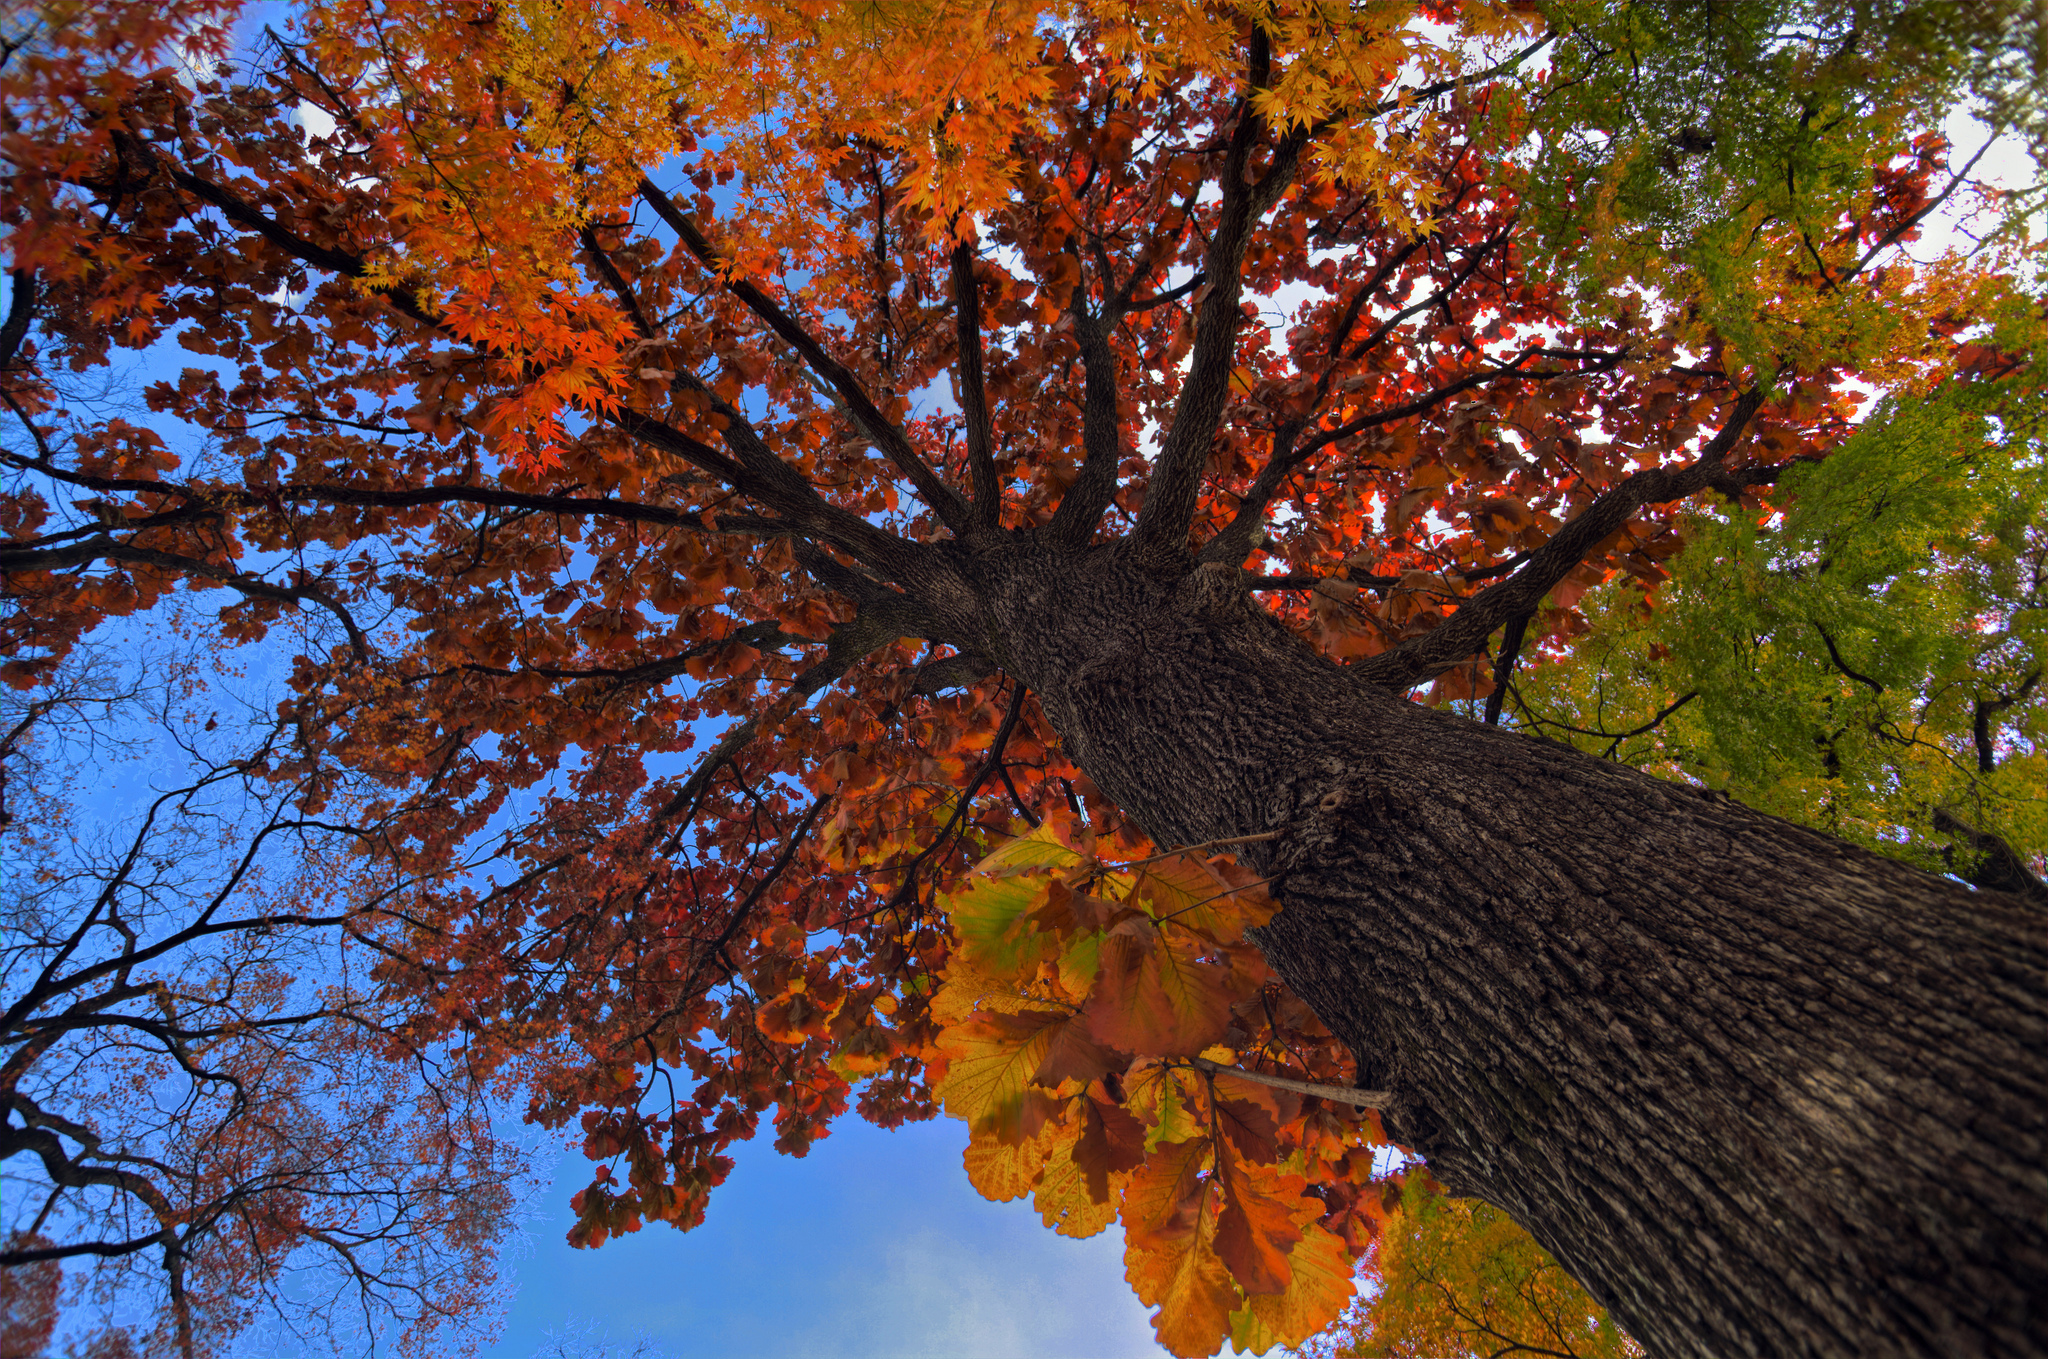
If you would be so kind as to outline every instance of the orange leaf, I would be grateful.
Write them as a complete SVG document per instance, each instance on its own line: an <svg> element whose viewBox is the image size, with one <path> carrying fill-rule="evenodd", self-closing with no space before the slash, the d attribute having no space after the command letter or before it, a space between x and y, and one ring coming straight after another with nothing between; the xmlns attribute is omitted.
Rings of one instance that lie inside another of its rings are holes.
<svg viewBox="0 0 2048 1359"><path fill-rule="evenodd" d="M1302 1238L1289 1253L1290 1281L1285 1291L1248 1296L1245 1307L1232 1317L1233 1348L1261 1353L1279 1345L1296 1346L1335 1322L1355 1292L1353 1256L1340 1238L1312 1223L1304 1227Z"/></svg>
<svg viewBox="0 0 2048 1359"><path fill-rule="evenodd" d="M1121 1107L1089 1098L1080 1102L1082 1131L1071 1152L1072 1162L1085 1174L1089 1195L1096 1204L1110 1202L1109 1179L1112 1173L1132 1170L1146 1161L1144 1125Z"/></svg>
<svg viewBox="0 0 2048 1359"><path fill-rule="evenodd" d="M1241 1167L1231 1167L1226 1155L1218 1153L1217 1176L1223 1191L1223 1207L1216 1223L1215 1242L1217 1253L1246 1294L1276 1294L1287 1287L1290 1277L1287 1254L1302 1235L1291 1204L1266 1194ZM1296 1187L1303 1183L1296 1177L1288 1177Z"/></svg>
<svg viewBox="0 0 2048 1359"><path fill-rule="evenodd" d="M1221 1039L1231 1023L1230 1007L1246 993L1232 969L1199 961L1192 952L1158 937L1149 922L1132 921L1112 932L1103 942L1100 957L1101 971L1086 1009L1094 1035L1106 1045L1137 1054L1171 1056L1198 1054Z"/></svg>

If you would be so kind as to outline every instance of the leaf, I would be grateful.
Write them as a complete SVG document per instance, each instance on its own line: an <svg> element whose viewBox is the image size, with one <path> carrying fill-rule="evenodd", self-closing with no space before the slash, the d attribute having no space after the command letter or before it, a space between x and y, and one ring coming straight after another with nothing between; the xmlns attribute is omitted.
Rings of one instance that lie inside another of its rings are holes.
<svg viewBox="0 0 2048 1359"><path fill-rule="evenodd" d="M1268 924L1279 907L1256 876L1222 854L1206 860L1183 853L1148 866L1137 875L1132 892L1155 918L1218 943L1236 943L1244 937L1244 930Z"/></svg>
<svg viewBox="0 0 2048 1359"><path fill-rule="evenodd" d="M1109 1186L1111 1177L1138 1167L1146 1161L1145 1127L1123 1108L1091 1098L1078 1101L1083 1130L1071 1149L1071 1162L1083 1172L1091 1199L1098 1204L1112 1204Z"/></svg>
<svg viewBox="0 0 2048 1359"><path fill-rule="evenodd" d="M1088 1023L1079 1020L1061 1025L1054 1031L1042 1062L1031 1078L1033 1083L1055 1089L1065 1082L1077 1082L1084 1085L1113 1073L1120 1073L1129 1066L1130 1058L1101 1044L1095 1037Z"/></svg>
<svg viewBox="0 0 2048 1359"><path fill-rule="evenodd" d="M934 1089L949 1115L966 1120L971 1131L1013 1145L1036 1134L1055 1105L1051 1097L1030 1083L1060 1028L1077 1020L1067 1011L1029 1010L1014 1014L982 1013L945 1032L940 1041L947 1060L946 1074Z"/></svg>
<svg viewBox="0 0 2048 1359"><path fill-rule="evenodd" d="M1302 1238L1289 1250L1289 1283L1281 1292L1248 1295L1244 1307L1231 1317L1233 1349L1262 1353L1276 1346L1297 1346L1326 1329L1342 1315L1350 1299L1355 1295L1354 1260L1340 1238L1312 1223L1302 1228Z"/></svg>
<svg viewBox="0 0 2048 1359"><path fill-rule="evenodd" d="M1231 1024L1231 1006L1250 991L1229 968L1200 961L1193 952L1159 937L1149 923L1129 922L1106 937L1101 952L1101 973L1086 1008L1094 1034L1104 1043L1124 1051L1161 1056L1196 1055L1222 1037Z"/></svg>
<svg viewBox="0 0 2048 1359"><path fill-rule="evenodd" d="M1275 1180L1253 1177L1243 1165L1232 1165L1219 1153L1217 1177L1223 1198L1215 1234L1215 1249L1237 1283L1248 1294L1269 1294L1284 1291L1290 1278L1287 1255L1303 1233L1296 1221L1297 1203L1273 1196L1265 1190L1298 1190L1304 1182L1291 1176Z"/></svg>
<svg viewBox="0 0 2048 1359"><path fill-rule="evenodd" d="M1256 1104L1244 1100L1218 1099L1213 1107L1216 1128L1245 1160L1269 1165L1278 1159L1278 1129L1272 1113Z"/></svg>
<svg viewBox="0 0 2048 1359"><path fill-rule="evenodd" d="M1167 1239L1191 1228L1196 1202L1213 1145L1207 1137L1197 1137L1181 1142L1159 1144L1136 1171L1125 1190L1121 1215L1127 1242L1144 1244Z"/></svg>
<svg viewBox="0 0 2048 1359"><path fill-rule="evenodd" d="M1104 1178L1101 1197L1097 1197L1090 1172L1077 1160L1078 1142L1050 1158L1033 1198L1044 1224L1069 1237L1084 1238L1097 1235L1118 1219L1119 1209L1118 1192L1125 1178L1120 1172Z"/></svg>
<svg viewBox="0 0 2048 1359"><path fill-rule="evenodd" d="M1058 1123L1047 1123L1036 1136L1008 1144L991 1137L971 1137L962 1157L970 1182L985 1197L998 1202L1007 1202L1030 1194L1050 1158L1064 1139L1074 1137L1073 1130Z"/></svg>
<svg viewBox="0 0 2048 1359"><path fill-rule="evenodd" d="M1160 1344L1174 1354L1188 1359L1215 1354L1231 1331L1231 1316L1242 1304L1242 1296L1209 1242L1214 1229L1207 1215L1198 1215L1185 1229L1138 1244L1127 1239L1126 1276L1142 1302L1159 1308L1153 1324Z"/></svg>
<svg viewBox="0 0 2048 1359"><path fill-rule="evenodd" d="M1148 1125L1147 1139L1148 1151L1162 1142L1180 1142L1206 1134L1206 1128L1191 1110L1185 1088L1186 1072L1153 1062L1137 1064L1125 1077L1126 1107L1138 1114Z"/></svg>

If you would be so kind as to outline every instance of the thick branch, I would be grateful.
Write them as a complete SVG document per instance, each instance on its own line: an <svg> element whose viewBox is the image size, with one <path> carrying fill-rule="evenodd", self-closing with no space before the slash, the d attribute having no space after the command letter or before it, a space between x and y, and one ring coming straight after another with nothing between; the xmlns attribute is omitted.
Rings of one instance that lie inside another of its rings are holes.
<svg viewBox="0 0 2048 1359"><path fill-rule="evenodd" d="M1075 547L1085 546L1114 496L1122 441L1117 415L1118 362L1109 340L1109 321L1088 314L1078 295L1072 313L1084 370L1083 436L1084 462L1078 478L1062 498L1045 533L1054 542Z"/></svg>
<svg viewBox="0 0 2048 1359"><path fill-rule="evenodd" d="M1229 383L1239 322L1243 258L1256 223L1290 183L1306 140L1294 136L1276 148L1269 171L1254 185L1246 182L1250 155L1262 137L1263 123L1252 107L1252 95L1266 86L1271 66L1270 42L1262 27L1254 24L1249 47L1245 94L1238 103L1237 120L1220 174L1222 203L1201 271L1208 281L1206 295L1198 307L1188 375L1160 451L1134 536L1134 546L1144 556L1169 558L1181 550L1197 502L1202 472L1229 401Z"/></svg>
<svg viewBox="0 0 2048 1359"><path fill-rule="evenodd" d="M34 274L29 270L13 269L8 271L11 279L11 297L9 310L4 323L0 323L0 371L10 367L26 338L34 307L36 284Z"/></svg>
<svg viewBox="0 0 2048 1359"><path fill-rule="evenodd" d="M1493 680L1494 688L1487 700L1484 716L1484 725L1497 725L1510 678L1523 643L1529 618L1529 614L1520 614L1510 621L1506 628L1494 669Z"/></svg>
<svg viewBox="0 0 2048 1359"><path fill-rule="evenodd" d="M999 527L1001 486L994 458L992 425L985 382L978 284L974 275L975 252L973 242L963 239L955 244L950 259L956 326L958 379L972 489L974 523L984 532Z"/></svg>
<svg viewBox="0 0 2048 1359"><path fill-rule="evenodd" d="M700 262L724 281L726 287L769 325L779 338L796 350L836 392L864 434L909 481L916 492L950 530L964 538L972 536L972 521L967 504L920 456L899 427L878 409L851 370L832 357L818 340L790 314L754 284L734 273L691 217L651 181L643 180L638 190Z"/></svg>
<svg viewBox="0 0 2048 1359"><path fill-rule="evenodd" d="M1774 467L1731 472L1723 462L1764 398L1754 389L1738 398L1726 424L1694 463L1676 471L1658 468L1638 472L1604 495L1556 533L1518 573L1465 601L1442 625L1396 649L1353 665L1352 670L1370 683L1405 689L1478 652L1492 632L1515 618L1533 613L1546 595L1607 538L1621 529L1641 506L1678 500L1710 488L1734 497L1750 486L1770 483L1782 469Z"/></svg>
<svg viewBox="0 0 2048 1359"><path fill-rule="evenodd" d="M2023 858L2007 840L1964 821L1947 809L1937 807L1932 814L1932 825L1937 832L1957 837L1969 849L1982 857L1968 880L1979 889L2007 892L2048 906L2048 886L2030 870Z"/></svg>
<svg viewBox="0 0 2048 1359"><path fill-rule="evenodd" d="M1260 121L1251 109L1250 93L1266 86L1270 73L1270 48L1263 30L1255 24L1250 45L1246 96L1239 104L1239 121L1226 154L1221 183L1223 198L1203 272L1214 283L1199 311L1189 374L1157 461L1134 539L1141 556L1170 557L1181 551L1194 514L1204 467L1229 401L1229 374L1234 364L1244 253L1257 222L1293 183L1302 156L1311 141L1350 116L1375 116L1418 100L1431 98L1517 67L1556 39L1548 32L1495 66L1471 75L1412 90L1363 110L1345 110L1289 135L1277 145L1265 174L1255 184L1246 186L1247 157L1260 136ZM1300 452L1299 457L1312 456L1321 443Z"/></svg>
<svg viewBox="0 0 2048 1359"><path fill-rule="evenodd" d="M600 243L593 228L585 226L578 235L597 273L614 295L642 338L653 339L656 332L630 285Z"/></svg>

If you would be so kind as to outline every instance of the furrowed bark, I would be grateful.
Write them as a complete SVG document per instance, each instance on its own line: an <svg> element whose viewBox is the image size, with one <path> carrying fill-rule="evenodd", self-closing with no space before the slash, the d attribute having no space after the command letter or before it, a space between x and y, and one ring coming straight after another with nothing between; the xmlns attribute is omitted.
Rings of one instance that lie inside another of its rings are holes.
<svg viewBox="0 0 2048 1359"><path fill-rule="evenodd" d="M1277 969L1360 1058L1356 1085L1388 1092L1387 1127L1455 1192L1485 1197L1523 1222L1655 1355L1681 1359L2048 1355L2048 915L2013 895L1972 890L1728 802L1535 739L1413 704L1308 650L1244 598L1236 568L1213 565L1167 580L1114 545L1078 555L1026 549L976 561L990 654L1035 691L1071 757L1161 844L1282 832L1243 851L1285 906L1258 940Z"/></svg>

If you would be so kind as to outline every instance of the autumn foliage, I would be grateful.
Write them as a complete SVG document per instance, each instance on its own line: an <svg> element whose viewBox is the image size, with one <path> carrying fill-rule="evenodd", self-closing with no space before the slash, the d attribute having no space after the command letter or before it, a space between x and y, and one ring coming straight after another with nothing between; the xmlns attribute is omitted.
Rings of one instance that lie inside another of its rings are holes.
<svg viewBox="0 0 2048 1359"><path fill-rule="evenodd" d="M460 1073L445 1088L511 1099L594 1161L572 1239L699 1223L748 1137L799 1155L850 1110L887 1127L945 1112L968 1122L972 1182L1078 1236L1122 1223L1131 1282L1176 1354L1299 1343L1343 1312L1356 1264L1411 1180L1358 1084L1355 1057L1268 969L1255 933L1283 908L1240 844L1157 844L1090 778L978 603L997 582L1100 549L1181 571L1191 611L1229 594L1365 681L1489 722L1573 722L1580 641L1654 609L1709 497L1735 518L1768 519L1780 480L1848 440L1873 388L1910 403L1967 387L1990 422L2028 400L2041 319L2010 233L1975 257L1905 255L1930 213L1975 189L1930 118L1996 74L1997 6L1750 6L1701 38L1676 7L1448 0L1390 5L722 5L318 0L262 33L210 0L51 6L0 34L0 221L12 273L0 368L10 434L0 495L0 676L29 703L65 684L100 638L183 629L204 648L262 659L278 682L208 757L310 848L311 876L205 927L262 952L280 932L363 959L349 1059ZM111 923L125 878L63 905L116 959L75 982L92 1003L147 1014L166 975ZM452 1312L480 1299L491 1223L450 1215ZM243 1323L229 1300L175 1297L168 1340L196 1353ZM140 410L103 410L80 385L129 352L151 362ZM1821 32L1869 20L1858 43L1757 36L1809 8ZM500 1170L490 1140L461 1120L433 1154ZM388 1165L394 1204L447 1201L448 1181ZM22 1046L0 1074L0 1100L27 1098L43 1050ZM1720 72L1721 124L1697 129L1700 70ZM1982 717L1998 749L2040 689ZM174 1262L189 1212L152 1217ZM364 1126L418 1125L394 1094Z"/></svg>

